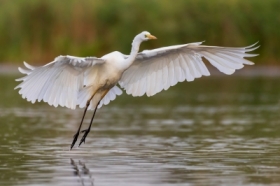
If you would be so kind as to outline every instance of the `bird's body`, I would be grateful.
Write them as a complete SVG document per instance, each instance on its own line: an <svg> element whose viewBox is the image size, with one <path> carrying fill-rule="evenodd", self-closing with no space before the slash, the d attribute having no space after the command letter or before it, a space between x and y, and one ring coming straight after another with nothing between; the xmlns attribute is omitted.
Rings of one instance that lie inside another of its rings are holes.
<svg viewBox="0 0 280 186"><path fill-rule="evenodd" d="M24 81L16 87L21 89L19 92L22 96L33 103L37 100L46 102L56 107L59 105L74 109L78 106L85 109L81 123L72 143L71 148L73 147L80 132L81 126L87 109L93 109L94 113L89 128L83 132L85 133L80 143L84 142L89 131L97 108L107 104L123 92L117 85L119 83L121 87L125 89L127 93L136 96L141 96L145 94L151 96L176 84L185 80L191 81L202 76L209 76L210 74L201 57L206 58L210 63L223 73L228 74L234 73L236 69L242 68L245 64L250 65L254 64L243 57L252 57L257 55L245 53L254 50L259 47L250 46L241 48L219 47L205 46L200 43L194 43L165 47L152 50L148 50L138 53L141 42L156 38L146 31L137 35L132 42L132 49L130 55L125 55L117 51L107 54L100 58L90 57L59 56L52 62L41 67L34 67L24 62L27 69L18 68L20 72L27 75L17 81Z"/></svg>
<svg viewBox="0 0 280 186"><path fill-rule="evenodd" d="M94 96L92 102L92 107L90 108L95 108L97 104L101 97L103 98L108 91L117 84L124 70L123 64L122 63L124 59L120 52L112 52L100 58L105 61L107 61L103 64L91 66L86 72L84 77L85 81L83 89L90 89L89 95L90 95ZM110 74L110 77L107 75Z"/></svg>

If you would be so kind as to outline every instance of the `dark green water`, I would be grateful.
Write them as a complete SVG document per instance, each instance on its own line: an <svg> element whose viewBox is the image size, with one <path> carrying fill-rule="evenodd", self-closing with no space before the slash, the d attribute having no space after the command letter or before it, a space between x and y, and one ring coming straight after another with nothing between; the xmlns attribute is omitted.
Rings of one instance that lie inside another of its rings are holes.
<svg viewBox="0 0 280 186"><path fill-rule="evenodd" d="M0 118L0 185L80 185L111 186L184 185L280 185L280 77L254 77L220 76L202 78L190 83L180 83L176 86L151 98L144 97L134 98L124 94L108 105L98 110L92 130L85 143L79 149L75 146L73 150L69 152L69 147L82 115L83 110L72 110L64 108L53 108L44 103L38 103L34 105L21 98L13 88L16 84L11 76L0 76ZM92 113L90 112L85 121L84 128L88 125Z"/></svg>

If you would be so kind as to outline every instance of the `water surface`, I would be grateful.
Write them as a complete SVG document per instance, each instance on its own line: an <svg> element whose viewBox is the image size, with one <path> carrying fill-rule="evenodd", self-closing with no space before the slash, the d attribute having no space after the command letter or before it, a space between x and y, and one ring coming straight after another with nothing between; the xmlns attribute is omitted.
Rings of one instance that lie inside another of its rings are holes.
<svg viewBox="0 0 280 186"><path fill-rule="evenodd" d="M258 77L218 76L203 78L190 83L180 83L176 86L153 97L134 98L124 94L108 105L98 110L91 132L83 145L79 148L75 146L73 150L69 151L73 136L76 131L82 115L83 110L72 110L64 108L53 108L44 103L32 104L21 98L13 88L16 84L13 76L0 76L1 91L0 114L1 120L0 143L0 185L62 185L128 186L135 185L139 186L156 185L171 186L190 185L280 185L280 117L279 113L280 99L280 77ZM88 112L83 128L88 126L92 112Z"/></svg>

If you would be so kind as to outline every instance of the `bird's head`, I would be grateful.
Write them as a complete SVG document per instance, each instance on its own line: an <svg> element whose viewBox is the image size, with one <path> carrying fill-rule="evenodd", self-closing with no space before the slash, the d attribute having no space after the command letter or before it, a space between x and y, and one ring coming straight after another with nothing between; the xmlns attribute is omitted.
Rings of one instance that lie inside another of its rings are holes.
<svg viewBox="0 0 280 186"><path fill-rule="evenodd" d="M134 39L133 40L132 44L133 46L141 44L143 41L147 41L153 39L157 39L156 37L152 35L148 32L146 31L141 32L140 34L136 35Z"/></svg>
<svg viewBox="0 0 280 186"><path fill-rule="evenodd" d="M139 34L139 35L142 41L147 41L153 39L158 39L156 37L152 35L148 32L146 31L144 31Z"/></svg>

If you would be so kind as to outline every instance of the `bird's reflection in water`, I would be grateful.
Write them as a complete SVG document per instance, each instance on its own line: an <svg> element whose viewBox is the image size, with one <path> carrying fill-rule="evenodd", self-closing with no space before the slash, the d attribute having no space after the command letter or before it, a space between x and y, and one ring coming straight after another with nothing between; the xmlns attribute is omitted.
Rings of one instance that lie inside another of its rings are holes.
<svg viewBox="0 0 280 186"><path fill-rule="evenodd" d="M85 163L83 163L80 159L77 164L71 157L70 160L70 164L71 164L74 171L74 176L77 176L78 178L78 180L81 184L83 186L88 185L85 183L88 183L93 186L94 186L94 178L93 178L91 173L89 169L86 167Z"/></svg>

